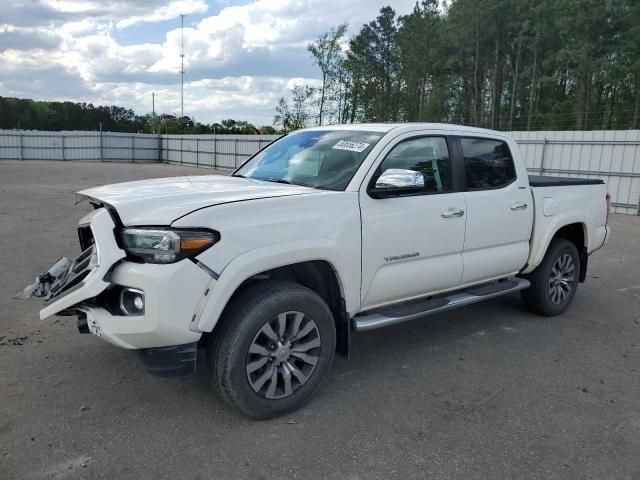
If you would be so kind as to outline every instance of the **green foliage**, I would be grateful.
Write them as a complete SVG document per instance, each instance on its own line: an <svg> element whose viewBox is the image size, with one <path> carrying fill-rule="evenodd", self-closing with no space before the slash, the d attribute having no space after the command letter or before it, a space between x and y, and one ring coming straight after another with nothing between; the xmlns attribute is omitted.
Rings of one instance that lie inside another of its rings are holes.
<svg viewBox="0 0 640 480"><path fill-rule="evenodd" d="M351 68L353 81L352 89L354 90L350 106L352 119L361 119L369 121L399 121L400 66L399 61L399 48L397 42L397 28L395 12L391 7L383 7L380 11L380 15L373 21L363 26L361 30L350 42L350 48L347 54L347 68Z"/></svg>
<svg viewBox="0 0 640 480"><path fill-rule="evenodd" d="M258 128L260 134L269 135L273 135L278 133L276 129L272 126L266 125L267 126L262 126Z"/></svg>
<svg viewBox="0 0 640 480"><path fill-rule="evenodd" d="M322 82L317 100L318 106L318 124L323 125L323 119L334 118L337 112L326 107L333 105L340 94L339 85L340 76L342 69L342 59L341 42L347 30L347 24L344 23L319 36L315 42L309 44L307 48L317 66L321 69Z"/></svg>
<svg viewBox="0 0 640 480"><path fill-rule="evenodd" d="M89 124L94 129L98 129L101 122L104 130L132 132L147 128L148 118L136 116L132 110L114 106L95 106L91 104L66 102L46 102L12 98L0 97L0 128L5 129L19 128L26 129L61 130L85 130Z"/></svg>
<svg viewBox="0 0 640 480"><path fill-rule="evenodd" d="M273 124L281 131L285 133L307 127L312 117L310 110L310 105L313 101L313 97L315 93L315 89L308 86L296 85L291 91L291 103L283 96L276 107L276 113Z"/></svg>
<svg viewBox="0 0 640 480"><path fill-rule="evenodd" d="M219 124L202 124L187 116L181 118L167 114L137 116L132 110L114 106L95 106L91 104L66 102L49 102L0 97L0 129L5 129L68 130L98 130L120 132L191 134L250 134L263 133L248 122L230 119L224 120Z"/></svg>
<svg viewBox="0 0 640 480"><path fill-rule="evenodd" d="M425 110L427 94L433 86L436 73L443 67L442 56L442 41L443 31L442 18L438 11L436 0L423 0L421 4L417 2L412 13L399 19L400 26L397 37L401 69L400 76L405 81L401 92L401 108L405 119L409 121L423 121L425 117Z"/></svg>
<svg viewBox="0 0 640 480"><path fill-rule="evenodd" d="M322 107L323 111L339 111L338 115L328 118L333 122L376 121L424 121L461 123L497 129L519 130L536 129L613 129L640 128L640 2L633 0L458 0L439 6L437 0L419 0L410 14L398 16L390 7L382 8L378 17L361 28L349 41L349 51L334 58L336 90L341 92L337 99L329 97ZM308 48L323 72L317 53L318 42L332 38L337 29L333 29Z"/></svg>

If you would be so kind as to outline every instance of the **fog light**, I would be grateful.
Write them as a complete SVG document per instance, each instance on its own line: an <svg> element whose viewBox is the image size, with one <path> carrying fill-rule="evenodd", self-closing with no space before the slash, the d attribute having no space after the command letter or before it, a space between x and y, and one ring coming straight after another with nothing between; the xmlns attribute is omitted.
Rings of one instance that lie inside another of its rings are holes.
<svg viewBox="0 0 640 480"><path fill-rule="evenodd" d="M120 305L122 312L126 315L140 315L144 314L145 304L144 293L142 290L126 287L121 290L120 299Z"/></svg>
<svg viewBox="0 0 640 480"><path fill-rule="evenodd" d="M142 311L144 308L144 302L141 295L136 295L134 298L134 306L138 311Z"/></svg>

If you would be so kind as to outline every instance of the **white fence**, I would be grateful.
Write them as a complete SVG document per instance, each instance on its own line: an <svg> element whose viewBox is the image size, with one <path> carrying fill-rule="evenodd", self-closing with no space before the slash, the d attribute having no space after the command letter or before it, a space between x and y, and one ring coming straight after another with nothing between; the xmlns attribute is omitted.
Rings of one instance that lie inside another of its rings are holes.
<svg viewBox="0 0 640 480"><path fill-rule="evenodd" d="M5 131L0 131L0 160L10 159L27 160L72 160L95 161L123 161L127 162L136 161L161 161L160 154L160 136L156 135L101 132L64 131L58 132L30 131Z"/></svg>
<svg viewBox="0 0 640 480"><path fill-rule="evenodd" d="M640 130L628 130L626 131L590 131L512 132L511 134L518 143L528 169L531 173L555 176L567 176L585 178L599 178L604 180L612 196L613 212L640 216Z"/></svg>
<svg viewBox="0 0 640 480"><path fill-rule="evenodd" d="M161 154L162 160L169 163L199 166L221 169L234 169L256 152L276 139L279 135L162 135Z"/></svg>
<svg viewBox="0 0 640 480"><path fill-rule="evenodd" d="M273 135L163 135L79 132L0 131L0 160L78 160L101 161L154 161L222 169L233 169L254 153L278 137ZM606 181L611 195L615 213L640 214L640 130L624 131L511 132L519 145L528 169L531 173L555 176L570 176L586 178L600 178Z"/></svg>

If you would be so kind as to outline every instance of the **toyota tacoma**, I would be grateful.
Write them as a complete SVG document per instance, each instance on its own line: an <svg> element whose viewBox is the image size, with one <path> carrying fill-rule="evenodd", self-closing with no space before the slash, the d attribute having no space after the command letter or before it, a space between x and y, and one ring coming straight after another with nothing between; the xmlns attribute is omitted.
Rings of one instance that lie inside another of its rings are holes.
<svg viewBox="0 0 640 480"><path fill-rule="evenodd" d="M136 351L150 372L166 376L193 373L200 354L216 388L227 402L253 418L269 418L294 410L310 399L329 370L335 353L349 355L351 334L395 324L518 291L528 309L545 316L559 315L571 304L580 282L585 281L589 256L604 245L609 233L607 222L609 198L602 180L529 176L515 141L509 135L489 130L442 124L363 124L310 128L285 135L258 152L229 176L215 175L170 178L122 183L79 191L77 199L89 201L96 208L79 222L78 233L81 253L73 260L63 257L16 297L43 297L42 320L54 315L77 315L79 331L97 336L117 346Z"/></svg>

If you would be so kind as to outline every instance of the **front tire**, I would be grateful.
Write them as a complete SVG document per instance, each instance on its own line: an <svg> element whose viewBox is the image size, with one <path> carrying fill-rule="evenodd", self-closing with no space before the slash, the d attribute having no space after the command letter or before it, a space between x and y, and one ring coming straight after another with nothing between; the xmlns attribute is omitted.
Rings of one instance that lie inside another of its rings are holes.
<svg viewBox="0 0 640 480"><path fill-rule="evenodd" d="M331 311L321 297L311 290L296 283L277 281L264 281L248 288L236 296L227 308L214 334L215 338L211 359L213 382L226 402L249 416L259 419L273 418L299 408L311 398L328 372L334 356L336 337L334 320Z"/></svg>
<svg viewBox="0 0 640 480"><path fill-rule="evenodd" d="M564 312L571 303L578 287L580 272L580 264L578 250L574 244L564 239L553 239L540 265L530 274L525 277L531 281L531 287L522 291L521 295L526 306L535 313L546 316L555 316Z"/></svg>

